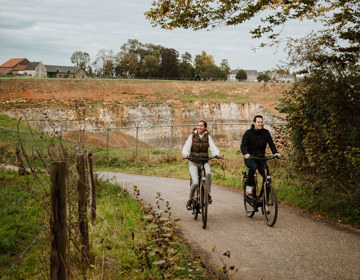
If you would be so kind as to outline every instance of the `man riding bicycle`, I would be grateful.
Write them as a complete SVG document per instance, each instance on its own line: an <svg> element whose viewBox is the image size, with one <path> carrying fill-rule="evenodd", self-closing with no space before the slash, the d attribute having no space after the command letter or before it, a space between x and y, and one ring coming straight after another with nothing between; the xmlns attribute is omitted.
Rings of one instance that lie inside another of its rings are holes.
<svg viewBox="0 0 360 280"><path fill-rule="evenodd" d="M189 198L186 204L186 208L191 211L191 205L193 196L196 189L199 183L198 173L198 169L203 164L191 158L205 158L209 157L209 153L208 155L209 148L212 155L216 155L216 156L221 158L219 149L217 148L207 130L207 124L205 120L201 120L197 122L197 127L193 129L193 133L189 136L182 150L182 154L185 159L190 157L189 164L189 169L192 182L189 195ZM209 163L208 162L204 164L206 179L208 185L209 203L213 202L212 201L210 193L211 191L211 172Z"/></svg>
<svg viewBox="0 0 360 280"><path fill-rule="evenodd" d="M273 141L270 133L268 130L263 128L263 117L260 115L256 115L253 120L253 125L252 123L251 129L247 130L243 136L242 141L240 148L242 153L244 156L245 165L249 168L248 183L245 191L248 196L252 196L255 184L254 175L257 168L265 181L265 174L264 169L265 163L260 159L265 157L265 152L267 144L268 144L271 150L274 155L280 158L280 154L279 154Z"/></svg>

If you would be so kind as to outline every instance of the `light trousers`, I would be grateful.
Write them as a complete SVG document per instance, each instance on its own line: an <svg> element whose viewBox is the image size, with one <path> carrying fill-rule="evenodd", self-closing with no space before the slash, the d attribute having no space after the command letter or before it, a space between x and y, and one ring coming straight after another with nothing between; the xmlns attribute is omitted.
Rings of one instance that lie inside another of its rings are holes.
<svg viewBox="0 0 360 280"><path fill-rule="evenodd" d="M197 163L190 161L189 162L189 170L192 181L192 183L190 187L190 190L189 199L192 199L194 195L196 189L199 184L198 168L201 167L202 164L201 163ZM211 190L211 171L209 163L205 163L204 166L206 177L206 181L208 188L208 193L210 196Z"/></svg>

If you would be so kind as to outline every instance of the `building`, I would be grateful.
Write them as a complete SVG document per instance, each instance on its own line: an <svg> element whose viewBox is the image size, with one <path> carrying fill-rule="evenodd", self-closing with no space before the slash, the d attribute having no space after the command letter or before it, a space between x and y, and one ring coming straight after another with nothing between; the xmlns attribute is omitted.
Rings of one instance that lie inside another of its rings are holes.
<svg viewBox="0 0 360 280"><path fill-rule="evenodd" d="M259 74L258 74L257 70L243 70L246 72L247 76L247 82L257 82L257 78ZM228 81L237 81L236 76L236 75L240 69L235 69L237 70L231 70L228 76L227 82Z"/></svg>
<svg viewBox="0 0 360 280"><path fill-rule="evenodd" d="M289 73L284 73L273 71L271 74L271 81L276 82L290 83L294 83L296 81L296 77L293 75L287 74Z"/></svg>
<svg viewBox="0 0 360 280"><path fill-rule="evenodd" d="M12 58L7 61L4 64L0 65L0 75L3 76L10 74L14 75L18 74L19 71L23 71L30 62L30 61L25 58Z"/></svg>
<svg viewBox="0 0 360 280"><path fill-rule="evenodd" d="M87 73L83 68L79 67L67 66L47 65L45 65L47 72L47 77L50 78L87 78Z"/></svg>
<svg viewBox="0 0 360 280"><path fill-rule="evenodd" d="M43 78L47 77L47 70L44 64L40 61L41 62L30 62L23 71L19 71L18 74L21 75L32 77L38 77Z"/></svg>

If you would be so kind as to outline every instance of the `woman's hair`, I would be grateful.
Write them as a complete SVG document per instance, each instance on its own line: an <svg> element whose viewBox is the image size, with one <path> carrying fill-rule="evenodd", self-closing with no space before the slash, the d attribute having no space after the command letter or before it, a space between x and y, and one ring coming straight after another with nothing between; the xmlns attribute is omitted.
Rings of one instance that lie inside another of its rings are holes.
<svg viewBox="0 0 360 280"><path fill-rule="evenodd" d="M259 118L263 119L263 116L261 115L256 115L253 120L254 124L255 123L257 118Z"/></svg>
<svg viewBox="0 0 360 280"><path fill-rule="evenodd" d="M207 122L203 120L199 120L197 123L201 122L204 123L204 127L207 128Z"/></svg>

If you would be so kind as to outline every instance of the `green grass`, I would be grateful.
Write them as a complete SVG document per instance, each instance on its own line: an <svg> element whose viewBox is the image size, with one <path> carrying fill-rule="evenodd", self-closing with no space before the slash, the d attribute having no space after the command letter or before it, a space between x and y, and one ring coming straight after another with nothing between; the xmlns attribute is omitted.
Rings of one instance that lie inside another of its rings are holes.
<svg viewBox="0 0 360 280"><path fill-rule="evenodd" d="M77 254L75 249L75 259L68 259L72 279L83 279L84 272L87 279L162 279L163 274L170 279L214 279L205 268L201 258L194 253L184 242L177 232L175 224L170 225L163 220L170 215L152 212L144 205L130 197L128 193L119 186L106 181L97 182L97 218L94 223L89 223L89 231L91 263L90 267L83 272L76 262ZM35 237L43 226L49 223L49 217L44 208L37 201L45 201L42 193L33 196L37 199L29 198L0 217L0 277L9 270L12 265ZM49 230L47 229L40 234L38 239L7 279L47 279L49 274L50 247ZM3 209L27 194L28 186L32 184L32 176L18 176L15 172L0 170L0 209Z"/></svg>
<svg viewBox="0 0 360 280"><path fill-rule="evenodd" d="M41 228L49 222L46 219L46 212L44 206L39 203L42 199L44 195L44 189L42 189L22 201L18 204L12 207L12 203L20 200L28 195L30 190L37 187L39 183L33 182L33 176L18 176L17 173L9 171L0 171L0 203L0 207L1 211L10 206L9 210L0 216L0 276L7 271L25 249L39 233ZM11 275L11 279L25 279L27 276L32 274L28 272L29 267L32 271L38 262L39 267L41 267L39 260L40 255L31 253L40 250L44 245L44 235L41 235L40 241L35 244L28 258L21 262L21 268L17 269Z"/></svg>
<svg viewBox="0 0 360 280"><path fill-rule="evenodd" d="M291 205L302 209L307 212L314 214L329 220L346 224L360 228L360 185L356 186L349 186L348 191L350 192L346 193L334 190L333 186L329 185L314 175L297 174L296 170L293 168L284 167L275 171L276 184L276 188L279 200ZM289 162L287 166L292 166Z"/></svg>
<svg viewBox="0 0 360 280"><path fill-rule="evenodd" d="M91 249L95 256L94 268L88 272L89 279L97 279L101 276L105 279L161 279L162 275L175 279L213 279L204 268L200 259L186 246L181 238L176 234L176 230L166 225L160 225L155 221L149 222L148 217L154 218L143 205L131 198L121 187L103 181L98 192L98 215L96 223L90 227Z"/></svg>

